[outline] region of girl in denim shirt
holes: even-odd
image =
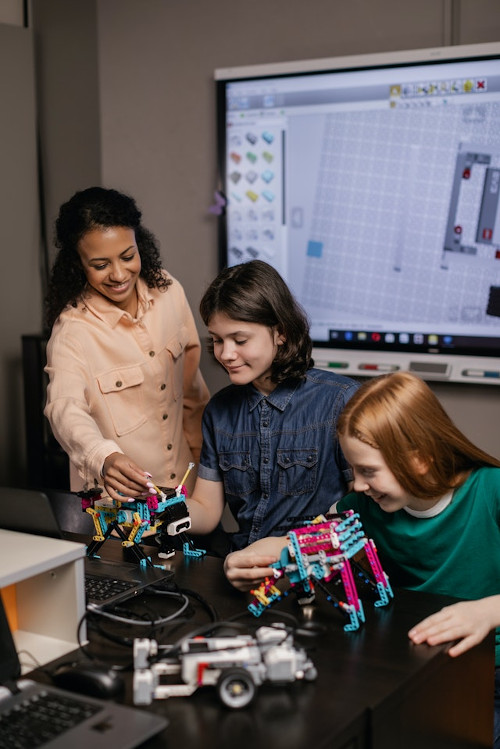
[[[203,443],[195,489],[188,503],[193,534],[208,534],[218,525],[227,502],[239,528],[232,536],[231,547],[236,552],[226,557],[225,568],[229,581],[243,589],[252,587],[263,578],[256,565],[270,563],[259,552],[282,547],[281,539],[298,518],[313,517],[326,511],[334,501],[344,495],[351,479],[351,472],[341,452],[336,433],[338,416],[359,385],[349,378],[313,368],[312,347],[307,319],[278,272],[266,263],[256,260],[226,269],[209,286],[200,304],[201,316],[208,328],[215,358],[228,372],[231,384],[213,396],[205,410],[202,423]]]

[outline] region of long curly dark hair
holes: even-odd
[[[224,269],[209,286],[200,303],[200,314],[206,326],[215,313],[222,313],[234,320],[260,324],[270,328],[276,328],[284,337],[284,343],[279,348],[271,367],[271,381],[278,384],[288,379],[295,380],[303,379],[308,369],[314,366],[314,361],[311,356],[312,350],[312,342],[309,333],[309,323],[305,312],[293,296],[285,282],[277,271],[271,265],[259,260],[255,260]],[[213,344],[208,341],[209,350],[213,353]]]
[[[133,198],[116,190],[94,186],[75,193],[70,200],[62,205],[55,223],[55,235],[54,242],[59,251],[55,259],[50,276],[45,304],[45,324],[50,331],[60,313],[70,304],[75,307],[85,287],[87,280],[78,251],[78,243],[86,233],[95,229],[117,227],[124,227],[133,229],[141,260],[141,275],[148,287],[164,290],[171,284],[171,280],[165,277],[163,272],[158,243],[154,235],[141,224],[142,214]]]

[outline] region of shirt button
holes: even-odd
[[[120,388],[122,385],[122,381],[118,381],[120,380],[116,381],[115,386],[116,384],[116,387]]]
[[[154,351],[150,351],[149,354],[150,357],[154,357],[155,356],[155,352]]]
[[[171,450],[173,446],[172,444],[168,444],[167,447],[168,450]]]
[[[161,391],[165,390],[166,386],[166,384],[164,383],[160,386],[160,390],[163,390]]]
[[[267,457],[263,459],[263,462],[266,464],[270,463],[269,462],[269,457],[268,459]]]
[[[268,422],[267,420],[263,422],[263,426],[266,427],[270,426],[269,425],[269,420]]]
[[[162,419],[165,420],[168,418],[168,414],[163,414]]]
[[[262,495],[264,499],[265,499],[269,498],[269,494],[267,493],[265,493]]]
[[[171,473],[170,475],[170,479],[174,479],[176,476],[176,474],[175,473]]]

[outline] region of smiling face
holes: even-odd
[[[383,511],[391,513],[399,510],[406,506],[416,511],[427,510],[435,504],[440,498],[433,500],[416,498],[407,492],[398,482],[385,461],[380,450],[371,446],[352,436],[342,435],[339,439],[342,450],[353,471],[354,477],[354,491],[364,493],[380,506]],[[421,470],[425,471],[425,466],[421,465]]]
[[[115,305],[135,316],[137,311],[137,299],[136,284],[141,268],[141,261],[133,229],[126,227],[113,227],[104,229],[95,229],[86,233],[78,243],[78,251],[87,280],[89,285]]]
[[[233,384],[242,385],[252,383],[258,390],[266,395],[273,391],[276,385],[270,380],[271,366],[276,356],[277,349],[283,342],[283,338],[276,330],[260,324],[234,320],[221,313],[215,313],[209,321],[208,332],[212,338],[215,358],[226,369]]]

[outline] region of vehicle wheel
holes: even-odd
[[[218,680],[217,687],[218,693],[221,700],[226,706],[235,709],[239,709],[248,705],[254,698],[256,691],[256,686],[250,674],[244,669],[231,669],[222,673]]]

